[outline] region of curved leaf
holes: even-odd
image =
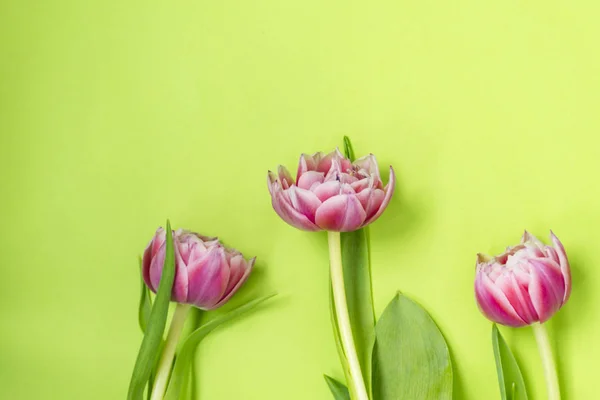
[[[332,393],[335,400],[350,400],[351,398],[347,387],[340,382],[332,378],[327,375],[323,375]]]
[[[444,338],[438,328],[425,309],[405,296],[397,294],[388,305],[376,326],[376,341],[373,352],[373,391],[374,399],[383,400],[409,399],[414,400],[452,400],[452,368],[449,351]]]
[[[528,398],[524,380],[519,367],[513,354],[495,324],[492,326],[492,341],[501,396],[501,400],[527,400]]]
[[[163,270],[154,304],[151,311],[146,330],[135,364],[127,396],[128,400],[142,400],[144,389],[151,375],[156,363],[158,356],[166,323],[173,282],[175,274],[175,264],[173,242],[170,221],[167,220],[166,235],[166,252]]]
[[[177,355],[166,394],[164,400],[178,400],[183,388],[185,382],[185,378],[188,373],[191,361],[196,348],[202,339],[220,325],[252,309],[268,299],[276,295],[275,293],[251,301],[243,305],[232,310],[225,314],[207,322],[188,336]]]

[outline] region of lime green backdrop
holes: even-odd
[[[0,243],[0,397],[8,399],[123,399],[141,337],[137,324],[138,278],[136,259],[155,230],[169,216],[175,225],[219,236],[249,256],[257,255],[259,267],[236,302],[276,289],[281,295],[267,306],[211,335],[203,344],[197,358],[202,399],[331,399],[321,373],[342,377],[329,324],[326,235],[298,231],[284,224],[271,209],[265,173],[281,162],[294,170],[300,153],[334,149],[345,134],[352,136],[357,154],[375,153],[382,167],[393,164],[400,179],[389,210],[371,227],[376,310],[379,314],[398,289],[427,306],[447,338],[454,356],[456,399],[499,399],[490,337],[491,325],[478,313],[472,291],[476,252],[498,252],[519,239],[524,227],[545,238],[550,228],[563,240],[573,264],[573,294],[569,303],[550,323],[565,399],[594,399],[600,349],[594,339],[600,330],[600,271],[594,256],[600,243],[598,194],[600,106],[600,8],[595,1],[492,0],[434,1],[189,1],[2,1],[0,7],[0,157],[2,239]],[[544,399],[542,371],[530,329],[502,329],[523,367],[533,399]]]

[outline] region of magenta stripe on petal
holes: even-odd
[[[284,192],[279,189],[272,198],[273,208],[281,218],[289,224],[299,229],[310,231],[317,231],[321,229],[312,222],[304,215],[293,208],[288,199],[285,198]]]

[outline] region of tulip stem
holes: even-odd
[[[192,306],[185,304],[180,304],[178,303],[175,309],[167,337],[159,362],[153,387],[151,396],[151,400],[162,400],[164,396],[169,378],[176,348],[189,310]]]
[[[556,367],[552,352],[549,337],[545,325],[536,323],[532,325],[532,327],[538,345],[538,349],[542,360],[547,389],[547,396],[548,400],[560,400],[560,391]]]
[[[368,400],[368,396],[354,342],[347,304],[342,262],[340,233],[329,231],[328,236],[330,263],[331,281],[336,314],[340,335],[342,345],[348,364],[351,380],[348,384],[353,386],[349,391],[356,395],[356,400]]]

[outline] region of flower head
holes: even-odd
[[[538,322],[543,323],[553,316],[568,300],[571,290],[571,276],[569,264],[564,248],[558,238],[551,231],[550,236],[552,246],[545,245],[530,233],[525,232],[519,245],[507,248],[506,252],[495,257],[489,257],[479,253],[477,261],[475,287],[475,294],[480,309],[487,318],[500,324],[516,327],[525,326]]]
[[[387,206],[394,191],[395,181],[394,171],[391,166],[389,182],[384,188],[375,157],[370,155],[352,162],[346,158],[337,150],[326,155],[320,152],[311,156],[304,154],[300,157],[296,181],[284,166],[279,166],[277,175],[269,170],[268,185],[272,200],[273,207],[279,216],[289,224],[300,229],[311,231],[327,230],[344,232],[356,230],[373,222],[381,215]]]
[[[240,252],[224,247],[217,238],[206,237],[189,231],[180,229],[173,232],[173,239],[176,269],[171,299],[179,303],[190,304],[205,310],[215,309],[227,302],[243,284],[247,279],[252,269],[255,259],[246,260]],[[160,227],[144,252],[142,263],[142,271],[144,280],[147,286],[155,293],[158,288],[164,263],[166,248],[166,232]]]

